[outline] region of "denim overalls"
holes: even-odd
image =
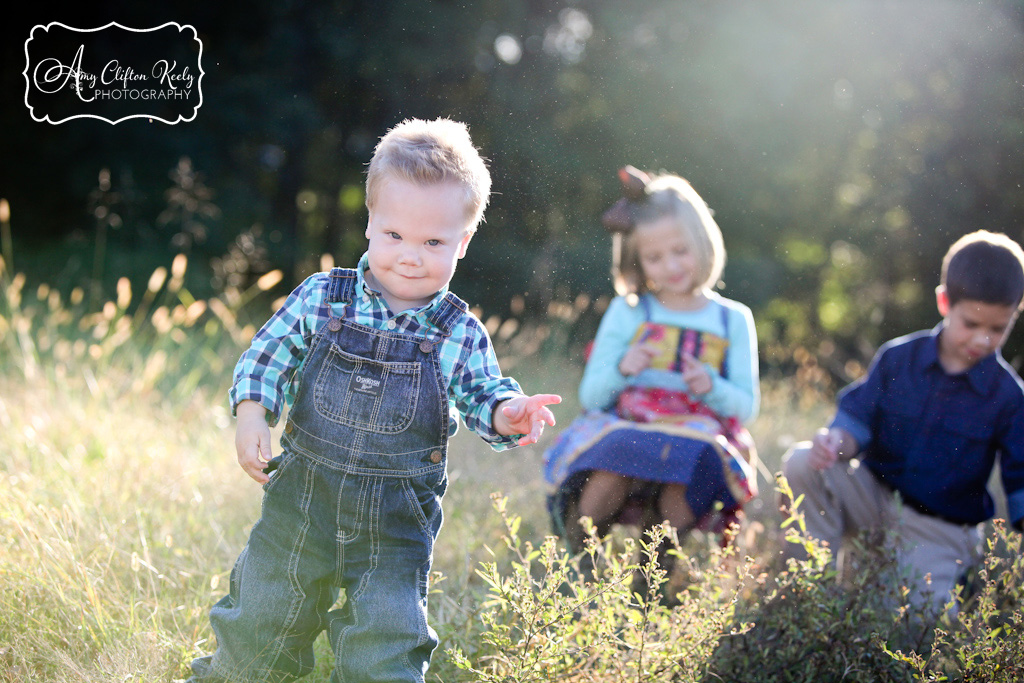
[[[337,663],[331,679],[337,683],[422,681],[438,636],[427,624],[427,584],[434,542],[442,522],[441,499],[447,485],[445,462],[449,430],[448,393],[435,346],[465,314],[466,304],[450,293],[430,318],[437,330],[426,339],[352,323],[350,304],[342,318],[332,317],[311,342],[300,387],[283,432],[280,467],[266,485],[261,516],[231,574],[230,593],[213,607],[209,616],[219,644],[215,654],[194,661],[195,680],[289,681],[310,671],[313,665],[312,642],[327,627]],[[355,295],[356,271],[335,268],[330,273],[327,302],[352,302]],[[343,587],[346,598],[342,608],[331,610]]]

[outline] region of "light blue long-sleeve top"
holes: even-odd
[[[756,416],[759,406],[759,381],[756,336],[752,314],[747,306],[710,292],[708,304],[695,311],[676,311],[664,307],[653,294],[643,294],[650,312],[650,322],[692,329],[717,335],[728,340],[726,355],[726,378],[721,377],[715,369],[705,364],[712,378],[712,390],[700,399],[721,417],[736,417],[742,422],[748,422]],[[579,390],[581,406],[586,410],[611,408],[620,392],[628,386],[650,386],[687,392],[687,384],[679,372],[649,368],[634,376],[626,377],[619,372],[619,362],[628,349],[639,326],[648,320],[643,302],[632,307],[624,297],[616,297],[610,304],[600,324]],[[726,314],[728,331],[723,320],[723,307]]]

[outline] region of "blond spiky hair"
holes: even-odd
[[[471,230],[475,230],[481,220],[489,198],[491,183],[490,175],[485,162],[472,142],[466,124],[445,118],[432,120],[406,119],[388,131],[379,141],[369,165],[366,184],[366,206],[371,212],[382,184],[391,176],[421,185],[427,185],[451,181],[459,184],[465,188],[467,217],[471,219]]]

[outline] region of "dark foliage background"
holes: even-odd
[[[496,193],[481,231],[456,276],[454,289],[489,312],[507,313],[513,296],[525,293],[526,315],[542,311],[550,299],[609,292],[609,242],[597,218],[617,195],[615,170],[624,163],[682,173],[714,207],[730,252],[723,293],[754,308],[764,363],[785,372],[811,356],[840,381],[858,372],[878,342],[937,322],[933,294],[944,249],[959,235],[983,227],[1024,239],[1024,3],[1019,0],[786,1],[636,0],[429,0],[347,1],[229,0],[221,2],[105,3],[101,6],[29,5],[3,21],[0,192],[11,204],[16,269],[62,288],[96,279],[108,290],[122,274],[141,281],[180,250],[205,267],[192,285],[200,295],[279,267],[286,271],[280,294],[332,252],[339,264],[351,265],[363,249],[362,173],[378,135],[405,117],[451,116],[465,121],[491,163]],[[203,41],[203,105],[195,121],[174,126],[133,120],[116,125],[82,119],[55,126],[32,121],[24,105],[24,43],[33,25],[57,21],[84,29],[112,22],[146,28],[168,21],[193,25]],[[1017,333],[1005,355],[1018,364],[1024,348]]]

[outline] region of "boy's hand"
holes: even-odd
[[[624,376],[630,376],[638,374],[650,366],[652,359],[661,354],[661,350],[657,346],[643,343],[638,343],[631,346],[620,360],[618,368],[620,373]]]
[[[235,441],[238,463],[248,475],[260,484],[268,483],[270,476],[262,471],[272,457],[270,429],[266,421],[266,409],[254,401],[247,400],[240,403],[236,410],[237,420]]]
[[[820,471],[827,469],[832,466],[838,461],[843,438],[841,430],[822,428],[814,436],[809,456],[810,465]]]
[[[683,356],[683,363],[682,376],[692,393],[699,397],[703,396],[711,391],[713,385],[713,381],[704,364],[690,354],[686,352]]]
[[[496,407],[493,418],[493,427],[496,432],[503,435],[526,434],[516,442],[520,445],[536,443],[541,436],[545,423],[552,426],[556,424],[554,415],[547,405],[561,403],[561,397],[553,394],[539,394],[532,396],[522,395],[503,401]]]

